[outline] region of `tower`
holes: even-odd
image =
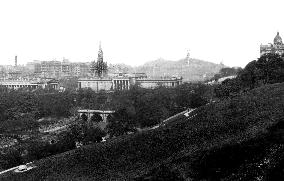
[[[101,41],[99,44],[99,48],[98,55],[97,62],[103,62],[103,52],[101,46]]]
[[[15,67],[17,67],[17,56],[15,56]]]
[[[190,59],[190,50],[187,50],[187,57],[186,55],[187,64],[189,67]]]
[[[92,63],[90,69],[91,73],[96,76],[101,77],[105,76],[107,72],[107,63],[103,61],[103,52],[101,47],[101,43],[100,41],[98,54],[97,61],[98,62],[94,61]]]

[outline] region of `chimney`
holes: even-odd
[[[17,67],[17,56],[15,56],[15,67]]]

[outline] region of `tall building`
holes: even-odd
[[[64,58],[61,64],[61,71],[63,74],[68,76],[69,74],[70,76],[71,70],[71,62],[70,64],[69,60],[65,59]]]
[[[280,37],[279,32],[277,32],[277,34],[274,39],[273,44],[269,43],[268,45],[260,45],[260,56],[264,55],[262,54],[271,53],[277,53],[275,54],[283,55],[284,53],[284,44],[283,44],[281,36]]]

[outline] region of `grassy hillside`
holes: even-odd
[[[284,164],[284,148],[283,144],[284,136],[284,83],[264,86],[230,99],[207,105],[198,109],[191,114],[190,118],[182,117],[175,122],[153,130],[121,137],[102,143],[87,146],[58,155],[36,162],[37,168],[18,175],[9,175],[6,180],[115,180],[182,180],[189,178],[196,180],[206,179],[211,180],[222,178],[226,180],[234,180],[241,178],[248,180],[259,178],[274,180],[282,177],[281,168]]]

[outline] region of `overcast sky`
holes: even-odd
[[[60,60],[64,57],[72,61],[91,61],[97,58],[98,47],[101,40],[105,60],[109,63],[123,63],[133,65],[141,65],[147,61],[154,60],[161,57],[170,60],[178,60],[186,56],[187,49],[190,49],[191,57],[218,63],[222,62],[230,66],[242,66],[259,57],[259,44],[271,43],[278,30],[284,38],[284,1],[278,0],[188,0],[104,0],[98,1],[90,0],[0,0],[0,64],[13,64],[14,55],[17,55],[19,64],[24,64],[29,61],[36,60]]]

